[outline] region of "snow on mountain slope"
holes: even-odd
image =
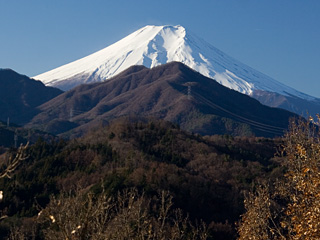
[[[250,95],[256,90],[260,90],[278,93],[285,96],[296,96],[308,100],[313,100],[315,98],[300,92],[277,81],[232,58],[203,40],[191,33],[181,26],[145,26],[117,42],[99,51],[88,56],[39,75],[32,77],[35,79],[39,79],[47,85],[56,87],[67,90],[79,84],[100,81],[104,81],[114,76],[133,65],[143,65],[150,68],[173,61],[181,62],[204,75],[213,79],[225,86],[245,94]]]

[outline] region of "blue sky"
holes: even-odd
[[[174,0],[150,1],[138,0],[133,1],[118,0],[114,1],[98,0],[0,0],[0,68],[10,68],[20,73],[30,76],[34,76],[85,56],[103,48],[117,41],[134,31],[146,25],[181,25],[201,37],[208,42],[231,56],[287,85],[314,96],[320,97],[320,0],[186,0]]]

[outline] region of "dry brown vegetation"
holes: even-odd
[[[309,121],[299,120],[292,120],[289,131],[285,136],[284,143],[281,148],[283,176],[276,181],[269,187],[266,185],[258,187],[255,193],[250,193],[245,201],[246,213],[242,215],[242,220],[238,230],[240,236],[239,239],[290,239],[294,240],[303,239],[320,239],[320,138],[318,125],[313,124],[311,117]]]

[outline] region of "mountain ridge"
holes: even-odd
[[[175,26],[158,26],[148,25],[134,32],[126,37],[103,49],[80,59],[34,77],[41,80],[47,85],[55,86],[64,90],[68,90],[83,83],[89,83],[105,81],[110,79],[130,67],[136,65],[143,65],[148,68],[152,68],[162,64],[175,61],[183,63],[201,74],[214,80],[222,85],[252,97],[264,104],[273,107],[277,107],[291,111],[306,117],[309,115],[316,116],[320,111],[320,99],[301,92],[285,85],[229,56],[186,29],[179,25]]]
[[[69,124],[70,128],[56,133],[68,132],[72,134],[84,132],[93,127],[102,124],[119,117],[127,116],[154,117],[180,124],[183,129],[205,135],[230,133],[229,134],[241,135],[245,134],[261,136],[281,136],[287,127],[289,118],[297,115],[286,111],[268,107],[263,105],[256,100],[231,89],[225,87],[209,78],[204,76],[180,62],[171,62],[151,69],[141,66],[133,66],[106,82],[81,85],[70,90],[47,102],[39,107],[40,113],[31,120],[30,126],[40,126],[45,124],[55,131],[59,130],[59,125],[64,126]]]
[[[38,106],[55,97],[63,92],[59,89],[45,86],[41,81],[37,81],[30,78],[24,75],[18,73],[11,69],[0,69],[0,120],[7,122],[8,117],[11,122],[18,124],[23,124],[27,122],[35,115],[39,112],[37,108]]]
[[[311,100],[315,98],[291,88],[244,64],[229,56],[189,31],[180,25],[174,26],[159,26],[147,25],[115,43],[101,50],[75,61],[34,77],[33,78],[42,80],[45,84],[58,87],[64,90],[67,90],[81,83],[87,83],[106,80],[133,65],[143,65],[150,68],[173,61],[179,61],[206,76],[212,78],[221,84],[225,86],[243,93],[250,95],[256,90],[260,90],[279,93],[286,96],[291,95],[297,96],[304,99]]]

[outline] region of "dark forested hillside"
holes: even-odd
[[[0,69],[0,120],[5,121],[9,118],[11,122],[18,124],[24,124],[30,120],[35,115],[40,112],[35,108],[62,93],[62,91],[56,88],[50,87],[46,87],[42,82],[31,79],[24,75],[19,74],[14,71],[10,69]]]
[[[174,229],[185,229],[190,235],[185,235],[183,239],[236,239],[235,223],[244,211],[242,192],[251,188],[253,180],[266,177],[273,177],[275,165],[273,159],[278,141],[263,138],[220,136],[203,137],[183,132],[177,125],[159,120],[150,121],[131,121],[125,119],[115,121],[107,127],[98,129],[79,139],[68,141],[54,141],[50,143],[40,140],[26,150],[27,159],[21,162],[15,171],[10,174],[11,178],[4,177],[0,179],[0,188],[4,197],[0,204],[1,215],[5,218],[0,221],[0,232],[3,239],[7,237],[12,227],[16,226],[15,232],[27,236],[37,235],[40,240],[50,232],[57,236],[63,236],[64,221],[78,229],[83,227],[76,218],[77,214],[72,214],[71,207],[80,213],[85,207],[88,211],[88,202],[80,205],[70,203],[76,199],[80,203],[84,198],[79,196],[88,196],[92,204],[98,204],[101,199],[106,202],[111,201],[113,205],[109,219],[102,223],[104,229],[112,228],[119,233],[124,232],[116,227],[115,223],[123,209],[131,205],[120,196],[127,196],[126,190],[142,203],[133,202],[149,210],[143,215],[146,223],[149,221],[146,233],[164,234],[160,236],[173,236]],[[128,226],[130,238],[144,229],[133,213],[129,216],[131,220]],[[172,196],[170,208],[176,214],[168,215],[162,225],[158,222],[165,201],[169,203]],[[201,218],[204,222],[207,236],[201,235],[199,228]],[[188,216],[184,226],[176,225],[178,215],[182,219]],[[1,168],[3,172],[8,164],[3,154]],[[83,230],[82,235],[96,232],[87,224],[87,231]],[[156,198],[164,190],[170,197]],[[40,212],[47,213],[45,221],[38,216]],[[198,231],[199,238],[189,237]],[[103,199],[98,196],[108,196]],[[102,230],[101,234],[108,234]],[[66,213],[62,216],[62,211]]]
[[[34,129],[27,129],[12,123],[7,123],[0,121],[0,147],[4,148],[17,147],[21,144],[26,144],[27,142],[34,143],[40,138],[47,140],[55,139],[56,137],[51,134]]]

